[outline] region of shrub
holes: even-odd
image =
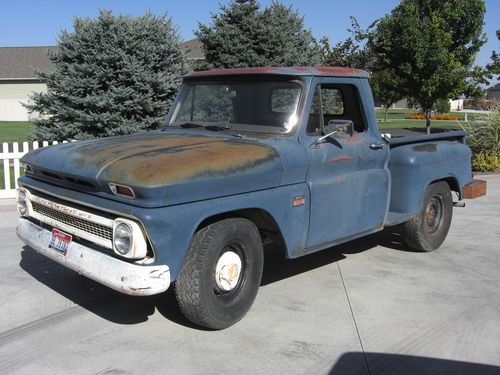
[[[469,132],[469,136],[467,138],[467,142],[474,154],[473,159],[473,165],[475,170],[482,171],[492,171],[500,168],[499,162],[500,154],[500,103],[491,108],[490,113],[486,116],[485,120],[475,120],[467,122],[461,125],[464,130]]]
[[[472,162],[472,170],[480,172],[492,172],[500,169],[500,157],[496,155],[492,151],[488,152],[480,152],[473,155]]]
[[[469,132],[470,134],[467,140],[470,147],[474,153],[487,152],[493,152],[495,155],[500,156],[500,104],[495,105],[497,106],[492,107],[490,113],[486,116],[485,120],[477,120],[469,121],[461,125],[464,130]]]
[[[451,109],[451,105],[448,99],[440,99],[436,104],[435,108],[437,112],[442,113],[449,113]]]

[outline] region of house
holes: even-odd
[[[30,114],[23,105],[29,102],[29,97],[35,92],[47,92],[47,85],[37,77],[36,71],[49,71],[54,68],[49,56],[50,53],[57,50],[57,46],[43,46],[41,47],[0,47],[0,121],[26,121],[38,117],[38,114]],[[201,42],[197,39],[193,39],[180,44],[181,49],[185,52],[186,56],[189,60],[204,60],[204,55]]]
[[[409,104],[407,99],[402,99],[392,105],[390,108],[395,109],[405,109],[409,108]],[[376,108],[383,108],[383,104],[374,94],[374,104]]]
[[[189,60],[203,60],[206,58],[205,57],[201,41],[200,42],[197,38],[186,41],[180,44],[180,47],[183,52],[185,52],[186,56]]]
[[[498,102],[500,102],[500,83],[497,84],[487,89],[487,99],[490,100],[495,100]]]
[[[46,71],[52,69],[53,65],[47,55],[57,47],[49,46],[41,47],[0,47],[0,120],[5,121],[27,121],[32,117],[22,105],[28,103],[30,95],[34,92],[47,92],[46,84],[38,78],[35,71]]]

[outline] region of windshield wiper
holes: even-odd
[[[246,136],[242,134],[235,132],[230,129],[230,127],[215,124],[209,125],[205,125],[201,123],[191,121],[187,121],[180,124],[178,125],[179,127],[184,128],[202,128],[211,131],[223,131],[232,136],[240,138],[246,138]]]
[[[246,136],[242,134],[235,132],[230,129],[230,127],[219,125],[207,125],[203,127],[205,128],[205,129],[213,131],[222,131],[226,132],[226,133],[239,138],[246,138]]]
[[[181,124],[180,123],[179,127],[184,128],[195,128],[200,127],[204,128],[205,126],[199,123],[195,122],[185,122]]]

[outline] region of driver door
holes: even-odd
[[[311,194],[309,233],[306,248],[311,249],[348,240],[379,229],[383,226],[388,203],[389,183],[389,173],[386,167],[388,156],[388,148],[384,143],[377,130],[368,128],[357,85],[352,84],[352,79],[343,83],[340,79],[316,79],[316,87],[310,109],[307,130],[301,137],[301,142],[307,151],[310,166],[307,179]],[[317,141],[322,135],[322,127],[325,135],[336,129],[336,124],[352,120],[352,131],[339,131],[322,141]]]

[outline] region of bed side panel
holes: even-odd
[[[471,152],[468,146],[458,141],[432,141],[426,142],[402,145],[391,149],[389,164],[392,180],[391,199],[389,211],[402,214],[417,213],[426,187],[432,182],[443,179],[452,178],[456,181],[460,189],[459,193],[461,196],[463,187],[472,180],[471,169]]]

